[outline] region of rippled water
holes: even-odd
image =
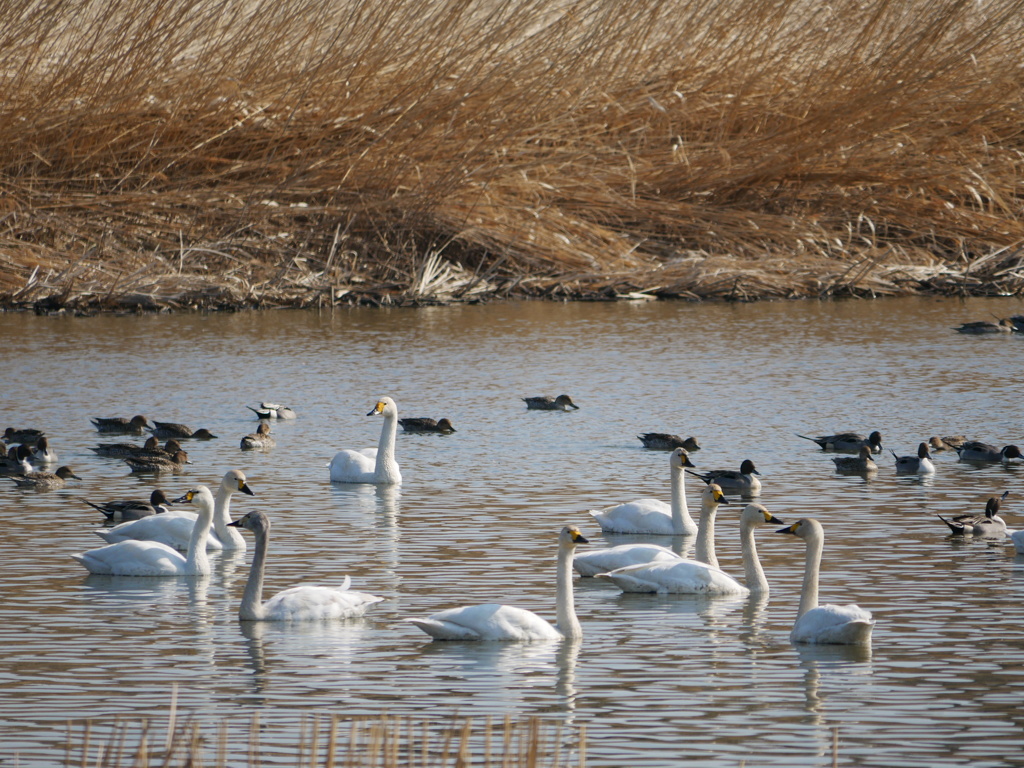
[[[1009,544],[951,540],[934,512],[982,511],[986,498],[1011,490],[1004,509],[1020,510],[1024,466],[970,466],[940,454],[932,481],[896,476],[887,452],[873,481],[836,475],[829,455],[793,434],[881,429],[886,446],[907,454],[931,434],[963,433],[1001,445],[1024,442],[1020,417],[1022,338],[961,337],[950,329],[960,322],[1023,311],[1020,301],[915,299],[836,303],[688,304],[516,304],[474,307],[142,317],[52,318],[1,314],[3,425],[43,427],[61,458],[83,478],[58,491],[26,492],[0,481],[0,738],[4,756],[22,766],[63,764],[68,721],[108,724],[118,717],[165,718],[174,687],[180,712],[214,723],[260,713],[270,741],[278,725],[293,744],[306,714],[539,715],[554,724],[586,725],[589,766],[829,766],[836,737],[840,764],[883,766],[1024,766],[1024,561]],[[586,636],[580,645],[435,643],[401,619],[470,601],[507,600],[553,618],[553,551],[556,531],[568,521],[579,523],[596,548],[615,543],[590,523],[584,509],[645,496],[668,497],[667,454],[644,450],[634,435],[647,430],[698,436],[697,468],[734,468],[751,457],[764,475],[761,501],[787,522],[813,514],[827,529],[821,599],[862,604],[877,618],[872,649],[796,648],[788,642],[803,568],[803,542],[761,529],[758,546],[772,590],[769,601],[624,595],[605,581],[577,581],[577,608]],[[147,496],[155,484],[177,496],[199,481],[213,486],[228,468],[244,469],[257,497],[235,498],[233,512],[262,508],[274,520],[267,593],[304,581],[334,583],[349,573],[355,588],[387,597],[361,620],[311,626],[247,626],[235,619],[249,557],[217,557],[210,580],[90,577],[67,555],[97,545],[98,514],[80,501]],[[88,449],[101,441],[88,417],[135,414],[211,428],[220,439],[188,446],[193,463],[182,477],[143,480]],[[403,416],[449,417],[459,431],[451,436],[398,434],[401,489],[331,486],[324,465],[338,448],[376,445],[381,421],[364,416],[381,393],[394,396]],[[240,452],[237,441],[257,424],[245,406],[262,400],[290,403],[301,417],[273,425],[277,447],[266,453]],[[722,568],[740,574],[736,506],[720,510],[717,531]],[[520,396],[571,393],[581,410],[567,413],[527,412]],[[687,485],[692,510],[698,508],[699,480]]]

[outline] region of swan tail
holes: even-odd
[[[449,622],[440,621],[429,618],[410,618],[405,619],[419,628],[434,639],[441,640],[479,640],[481,636],[475,630]]]
[[[350,589],[351,581],[350,576],[346,574],[341,585],[337,588],[341,591],[347,591]]]

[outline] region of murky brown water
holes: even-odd
[[[211,723],[259,712],[266,725],[296,726],[305,714],[524,715],[588,727],[588,764],[595,766],[828,766],[838,728],[840,764],[883,766],[1024,765],[1024,562],[1007,543],[951,542],[934,512],[982,511],[986,498],[1011,490],[1005,509],[1022,510],[1024,466],[973,467],[941,454],[931,481],[895,476],[888,452],[872,481],[836,475],[829,455],[793,435],[878,428],[901,455],[932,434],[963,433],[998,444],[1024,443],[1020,404],[1024,338],[968,338],[950,330],[962,321],[1024,311],[1021,301],[912,299],[818,304],[524,304],[426,309],[78,319],[1,315],[3,426],[27,425],[46,429],[61,460],[83,477],[62,490],[34,494],[0,480],[0,683],[0,742],[11,765],[39,766],[63,763],[67,721],[164,718],[176,683],[179,709]],[[599,548],[614,542],[590,523],[584,509],[644,496],[668,497],[667,454],[642,450],[635,434],[662,430],[697,436],[705,448],[692,456],[699,469],[733,467],[751,457],[764,475],[761,501],[783,520],[815,515],[827,529],[822,600],[860,603],[878,619],[871,653],[792,647],[787,636],[798,603],[803,544],[762,530],[758,547],[773,591],[767,602],[624,595],[608,583],[577,582],[577,608],[586,636],[580,645],[434,644],[402,618],[470,601],[508,600],[553,618],[553,540],[558,527],[576,521]],[[100,440],[88,417],[135,414],[211,428],[221,439],[189,445],[193,463],[184,476],[158,481],[170,496],[200,481],[213,486],[228,467],[244,469],[257,497],[234,499],[234,513],[261,508],[274,520],[267,592],[305,581],[333,583],[350,574],[355,588],[388,597],[361,620],[328,625],[248,627],[235,619],[249,557],[218,557],[210,580],[89,577],[68,554],[97,545],[98,514],[80,501],[147,496],[154,484],[89,451]],[[325,465],[338,448],[375,445],[381,421],[363,416],[381,393],[394,396],[403,416],[449,417],[459,431],[450,437],[398,434],[401,489],[331,486]],[[265,399],[290,403],[300,419],[273,424],[278,446],[268,453],[241,452],[237,441],[257,424],[245,406]],[[740,574],[736,516],[723,507],[718,520],[718,554],[724,569]],[[527,412],[520,396],[571,393],[581,410],[568,413]],[[698,509],[699,480],[688,484],[691,509]]]

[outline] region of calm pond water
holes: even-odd
[[[963,337],[950,329],[961,322],[1024,311],[1020,300],[907,299],[832,303],[688,304],[513,304],[475,307],[78,318],[1,315],[3,425],[45,428],[57,453],[83,478],[60,490],[30,493],[0,481],[0,739],[5,766],[63,765],[69,722],[93,721],[97,735],[119,718],[164,720],[175,688],[179,713],[204,723],[243,722],[258,711],[268,739],[297,743],[300,723],[310,715],[540,716],[552,724],[586,727],[590,766],[829,766],[836,735],[840,766],[1024,766],[1024,561],[1007,542],[955,541],[935,515],[983,510],[986,498],[1006,491],[1010,524],[1023,526],[1024,466],[972,466],[940,453],[933,479],[897,476],[888,450],[874,479],[836,475],[829,455],[794,435],[880,429],[886,446],[906,455],[928,436],[961,433],[997,444],[1024,443],[1020,403],[1024,338]],[[691,456],[698,469],[734,468],[750,457],[762,472],[762,502],[786,522],[814,515],[827,530],[821,600],[859,603],[877,618],[871,650],[794,647],[787,638],[799,599],[804,543],[761,528],[757,544],[772,589],[768,601],[622,594],[607,581],[576,581],[577,609],[586,635],[580,644],[435,643],[402,619],[469,602],[510,601],[553,619],[554,541],[561,525],[577,522],[596,548],[618,543],[594,526],[584,510],[644,496],[668,497],[668,453],[644,450],[635,435],[648,430],[697,436],[704,448]],[[245,626],[235,618],[251,554],[215,556],[215,573],[206,580],[90,577],[68,554],[103,544],[93,533],[102,520],[82,499],[143,498],[157,485],[176,497],[198,482],[214,486],[229,467],[244,470],[256,497],[234,497],[233,513],[262,508],[274,521],[266,593],[302,582],[338,583],[348,573],[354,588],[387,597],[361,620],[303,626]],[[88,418],[134,414],[210,428],[220,439],[187,445],[193,462],[184,475],[145,480],[89,450],[101,440]],[[325,464],[339,448],[375,446],[382,421],[364,416],[383,393],[395,397],[402,416],[449,417],[459,432],[449,436],[399,434],[397,452],[405,483],[393,489],[331,485]],[[263,399],[291,404],[300,418],[272,425],[277,444],[270,452],[241,452],[238,440],[258,423],[245,407]],[[717,538],[721,567],[740,576],[737,505],[719,510]],[[572,413],[527,411],[520,397],[567,392],[581,407]],[[686,484],[691,510],[699,509],[699,480]],[[243,750],[247,727],[229,736]]]

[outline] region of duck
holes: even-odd
[[[154,436],[150,436],[142,446],[132,443],[101,443],[91,449],[98,455],[116,458],[151,456],[170,458],[178,451],[182,449],[182,445],[178,440],[171,438],[161,447],[158,439]]]
[[[659,499],[646,498],[611,506],[598,510],[587,510],[604,532],[665,535],[695,535],[698,529],[689,512],[685,498],[684,467],[693,467],[685,448],[676,448],[669,456],[671,495],[671,503],[667,504]]]
[[[935,515],[947,525],[954,536],[961,536],[968,535],[989,538],[1001,538],[1007,535],[1008,529],[1004,519],[998,514],[1001,502],[1008,496],[1009,491],[1005,491],[1001,497],[990,497],[987,502],[984,514],[964,514],[955,516],[948,520],[940,515]]]
[[[120,500],[110,501],[99,504],[83,499],[85,503],[101,512],[107,520],[119,522],[132,521],[169,511],[171,503],[163,491],[159,489],[153,489],[148,502],[129,500]]]
[[[31,454],[31,447],[25,444],[18,444],[14,445],[8,450],[4,444],[0,443],[3,448],[2,458],[0,458],[0,473],[26,475],[35,471],[29,461]]]
[[[108,434],[120,434],[143,435],[144,431],[149,425],[148,419],[142,415],[135,415],[129,419],[123,417],[95,418],[89,419],[98,432]]]
[[[261,402],[259,407],[245,406],[255,413],[259,419],[274,419],[291,420],[297,418],[296,412],[290,407],[268,402]]]
[[[6,428],[2,437],[3,441],[8,444],[16,443],[30,446],[34,446],[45,434],[42,430],[31,428],[16,429],[12,427]]]
[[[871,447],[865,445],[861,447],[857,457],[851,457],[845,456],[832,458],[837,472],[851,474],[855,473],[860,474],[872,473],[877,471],[878,467],[872,457]]]
[[[891,452],[896,461],[896,473],[901,474],[932,474],[936,471],[934,465],[931,459],[929,449],[927,443],[921,442],[918,447],[917,456],[910,455],[900,456],[890,449]]]
[[[577,545],[589,543],[577,526],[569,525],[561,529],[558,538],[556,582],[556,624],[554,625],[531,611],[512,606],[494,603],[468,606],[445,610],[426,617],[415,617],[406,619],[436,640],[503,641],[520,641],[579,640],[582,636],[582,628],[574,610],[572,556]]]
[[[624,567],[660,561],[673,561],[685,558],[666,547],[647,543],[621,544],[613,547],[574,555],[573,568],[584,577],[591,577]],[[719,486],[713,484],[705,487],[702,493],[702,507],[696,542],[695,558],[700,561],[718,565],[714,547],[714,516],[720,503],[728,504]]]
[[[457,432],[448,418],[442,418],[439,420],[423,417],[413,417],[409,418],[398,419],[398,423],[402,426],[404,432],[417,433],[430,433],[449,434]]]
[[[528,410],[566,411],[570,409],[580,409],[568,394],[563,394],[556,397],[552,396],[546,396],[526,397],[521,399],[526,403]]]
[[[240,443],[241,450],[250,450],[265,449],[273,447],[276,443],[275,439],[271,436],[269,423],[261,420],[255,433],[249,434],[242,437]]]
[[[960,333],[977,335],[988,334],[1011,333],[1018,330],[1014,322],[1008,318],[1003,318],[996,321],[978,321],[966,322],[953,329]]]
[[[824,529],[818,521],[812,518],[803,518],[781,529],[777,533],[794,535],[804,540],[806,544],[805,569],[797,618],[789,636],[792,643],[822,644],[870,645],[872,632],[875,622],[870,612],[855,605],[818,604],[819,573],[824,542]]]
[[[201,428],[197,430],[193,430],[188,426],[183,424],[154,421],[154,427],[147,427],[151,434],[161,439],[175,438],[176,439],[195,439],[204,440],[215,439],[218,437],[205,428]]]
[[[949,435],[940,437],[936,436],[931,436],[928,441],[929,451],[939,452],[947,450],[955,450],[963,446],[967,440],[964,435]]]
[[[198,520],[198,514],[187,510],[171,510],[160,514],[122,523],[111,528],[100,528],[94,532],[110,544],[128,540],[155,541],[178,550],[187,550],[192,537],[193,530]],[[255,495],[249,486],[245,474],[240,470],[229,470],[223,477],[217,491],[212,519],[214,533],[206,538],[206,547],[211,550],[245,551],[247,545],[238,528],[229,527],[231,497],[237,490],[251,496]]]
[[[54,472],[34,471],[9,477],[17,486],[27,488],[34,488],[38,490],[44,490],[63,487],[67,479],[80,479],[69,466],[61,466]]]
[[[876,430],[870,433],[867,437],[855,432],[847,432],[815,437],[810,437],[798,434],[797,436],[817,443],[824,450],[845,453],[858,453],[861,447],[867,445],[875,455],[882,452],[882,437],[880,432]]]
[[[700,478],[707,484],[716,483],[724,490],[731,490],[740,492],[744,496],[759,496],[761,489],[761,482],[754,476],[759,474],[752,460],[746,459],[741,464],[739,471],[731,470],[714,470],[704,473],[698,473],[687,470],[690,474]]]
[[[1016,445],[1007,445],[1000,449],[993,445],[979,441],[967,441],[955,449],[960,461],[977,462],[995,462],[1008,463],[1012,460],[1022,458],[1021,449]]]
[[[395,444],[398,414],[397,405],[391,397],[381,396],[367,416],[380,415],[384,416],[378,447],[358,450],[346,449],[338,452],[328,464],[331,482],[348,483],[389,484],[400,484],[402,480],[399,466],[395,457]]]
[[[195,504],[198,510],[185,554],[159,541],[124,540],[95,549],[70,555],[92,574],[141,577],[208,576],[211,570],[207,552],[206,540],[210,531],[214,510],[214,500],[211,491],[204,485],[198,485],[173,502]],[[137,521],[161,520],[165,514]]]
[[[692,436],[684,439],[677,435],[665,433],[660,433],[650,432],[636,436],[642,443],[645,448],[655,450],[672,450],[678,447],[682,447],[689,452],[700,450],[700,446],[696,438]]]
[[[769,586],[757,555],[753,529],[764,524],[784,524],[762,505],[751,503],[746,506],[740,516],[741,544],[746,585],[742,584],[715,565],[697,560],[680,559],[674,562],[660,561],[642,565],[625,567],[597,576],[612,581],[624,592],[676,594],[731,595],[768,595]]]
[[[151,456],[147,455],[122,457],[122,461],[128,465],[133,473],[160,473],[169,472],[178,473],[184,470],[186,464],[190,464],[187,453],[183,450],[179,450],[169,457],[155,455]]]
[[[31,450],[29,458],[29,462],[34,465],[45,465],[52,464],[57,462],[57,453],[50,447],[47,436],[42,436]]]
[[[240,621],[311,621],[344,619],[362,616],[370,606],[385,599],[375,595],[350,590],[350,578],[346,575],[340,587],[300,585],[279,592],[266,601],[262,600],[265,566],[271,523],[266,514],[257,509],[228,524],[234,528],[243,528],[252,532],[255,537],[255,550],[238,614]]]

